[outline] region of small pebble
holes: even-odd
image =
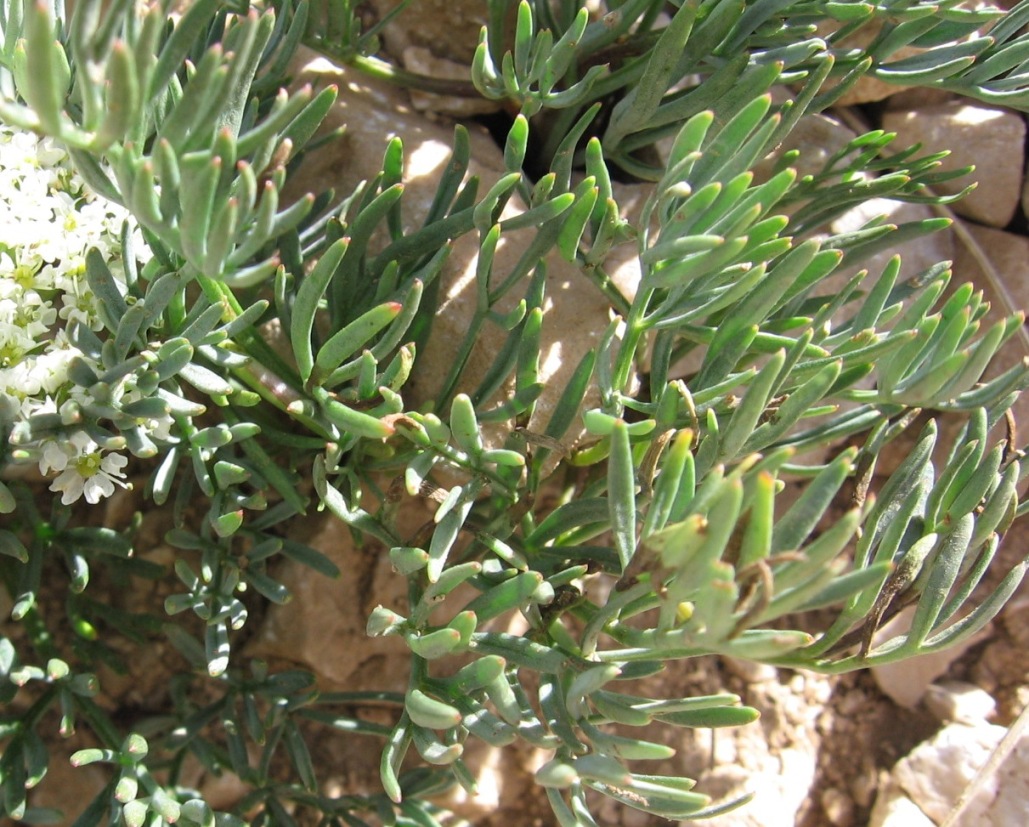
[[[749,684],[763,683],[776,680],[778,676],[778,670],[773,666],[743,659],[730,657],[723,658],[723,664],[728,671]]]
[[[820,797],[820,802],[827,818],[834,827],[850,827],[854,822],[854,806],[852,801],[845,793],[834,787],[830,787],[823,792]]]
[[[986,691],[972,684],[959,681],[942,681],[930,685],[926,691],[925,704],[929,712],[942,721],[950,722],[975,723],[988,720],[996,710],[996,702]]]

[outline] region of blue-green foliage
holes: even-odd
[[[44,3],[3,0],[0,4],[0,119],[62,141],[94,191],[131,211],[154,258],[119,282],[99,254],[86,261],[104,329],[73,326],[68,335],[85,356],[70,372],[81,398],[76,418],[42,417],[15,428],[5,462],[30,458],[33,441],[83,428],[98,445],[153,459],[147,498],[172,510],[176,589],[151,615],[121,613],[90,598],[90,572],[157,579],[169,572],[134,555],[134,526],[98,527],[61,503],[39,504],[23,483],[0,483],[0,572],[24,634],[0,638],[0,816],[45,821],[25,800],[48,766],[39,722],[56,715],[64,732],[80,725],[98,745],[73,760],[111,765],[110,783],[75,824],[209,825],[301,823],[289,812],[316,812],[326,824],[436,825],[445,813],[428,800],[453,780],[475,788],[462,748],[470,736],[499,747],[521,740],[554,754],[537,773],[561,825],[591,825],[588,789],[664,818],[700,818],[742,802],[712,802],[686,779],[649,774],[636,763],[669,757],[669,747],[623,734],[654,722],[687,727],[743,726],[757,716],[734,695],[650,700],[620,687],[676,659],[718,654],[833,673],[951,646],[984,626],[1020,583],[1023,563],[983,599],[975,590],[1019,508],[1020,450],[992,434],[1028,377],[1023,365],[983,382],[984,370],[1023,322],[1019,315],[985,326],[986,303],[968,286],[946,295],[946,264],[904,281],[896,258],[881,272],[860,272],[830,296],[819,290],[826,277],[947,224],[941,218],[892,227],[876,220],[849,234],[815,235],[836,215],[874,196],[937,204],[938,158],[900,147],[880,131],[861,136],[802,178],[779,147],[802,115],[824,111],[862,77],[941,88],[1007,107],[1029,108],[1029,2],[1007,12],[966,9],[953,0],[848,3],[624,0],[593,20],[580,0],[517,4],[494,0],[470,74],[475,91],[517,109],[503,152],[508,173],[486,192],[468,178],[469,139],[461,126],[424,225],[401,233],[403,142],[388,143],[381,173],[353,191],[284,202],[279,193],[331,105],[334,93],[280,92],[290,56],[300,43],[403,84],[445,92],[446,84],[400,71],[377,56],[379,27],[363,31],[353,3],[198,1],[172,23],[167,0],[137,18],[133,3],[80,0],[70,20]],[[368,621],[370,635],[402,637],[412,652],[407,693],[317,693],[307,672],[272,673],[233,647],[254,598],[280,603],[290,598],[269,563],[287,557],[348,583],[324,556],[286,537],[287,527],[322,507],[383,548],[410,592],[404,615],[379,607]],[[541,434],[524,430],[543,388],[538,374],[548,255],[569,261],[607,297],[617,317],[583,360]],[[97,701],[93,664],[118,659],[104,639],[117,631],[141,643],[164,635],[190,665],[174,678],[172,709],[127,731]],[[427,340],[451,241],[465,235],[477,240],[476,310],[434,404],[411,411],[403,390]],[[330,797],[321,790],[306,736],[313,726],[384,740],[381,795]],[[944,464],[933,466],[934,422],[874,498],[867,495],[877,458],[922,412],[964,411],[969,419]],[[187,754],[213,773],[231,769],[252,789],[233,814],[215,813],[179,780]],[[509,334],[491,372],[467,389],[464,368],[485,327],[499,325]],[[604,271],[610,251],[636,244],[642,276],[635,296],[622,296]],[[431,536],[403,537],[392,518],[398,506],[428,497],[437,506]],[[640,221],[627,222],[612,195],[612,176],[654,182]],[[533,230],[513,271],[494,273],[494,251],[506,232]],[[910,632],[872,645],[879,622],[910,602],[917,606]],[[836,613],[819,635],[790,629],[788,617],[818,608]],[[273,320],[287,333],[291,354],[285,359],[257,331]],[[529,625],[523,636],[500,632],[486,622],[518,611]],[[129,375],[147,399],[122,405],[110,390]],[[367,702],[395,709],[391,726],[355,714]],[[584,444],[564,444],[589,394]],[[48,630],[68,618],[75,638],[63,651]],[[508,425],[503,446],[484,445],[483,425]],[[169,416],[170,433],[151,439],[139,423]],[[805,482],[788,509],[777,499],[787,479]],[[20,686],[33,701],[29,713],[6,711]],[[691,352],[701,367],[683,379],[671,367]],[[400,770],[412,746],[424,765]],[[771,155],[774,169],[759,180],[753,170]],[[512,390],[500,407],[486,405],[504,385]],[[860,48],[849,35],[875,31]],[[522,213],[500,218],[514,198]]]

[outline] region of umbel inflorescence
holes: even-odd
[[[0,579],[11,603],[0,632],[0,817],[40,821],[61,816],[31,808],[31,794],[53,764],[51,733],[77,738],[73,765],[99,764],[107,780],[75,825],[386,824],[436,826],[453,819],[439,797],[454,783],[476,790],[468,742],[539,750],[537,782],[562,827],[593,824],[598,797],[666,819],[702,818],[744,803],[745,797],[714,802],[687,778],[647,771],[675,750],[638,729],[742,727],[758,715],[733,694],[650,698],[647,679],[677,659],[722,656],[837,673],[944,648],[982,630],[1019,586],[1027,564],[990,576],[1003,533],[1022,512],[1023,453],[1007,414],[1029,378],[1025,363],[987,374],[1001,347],[1021,330],[1022,314],[987,320],[988,303],[970,284],[950,289],[946,262],[906,277],[896,256],[874,267],[873,256],[946,226],[945,218],[827,230],[842,212],[876,198],[945,205],[932,188],[961,174],[878,130],[857,136],[812,166],[784,146],[802,118],[828,110],[862,79],[936,88],[1014,109],[1029,109],[1028,3],[1004,12],[946,0],[851,3],[627,0],[619,3],[490,1],[466,82],[403,71],[381,54],[380,38],[407,1],[374,23],[351,2],[129,2],[0,0]],[[370,612],[367,634],[400,640],[410,655],[404,690],[320,692],[310,671],[270,667],[237,644],[252,615],[289,601],[280,563],[293,560],[353,591],[353,575],[297,538],[322,509],[368,554],[386,556],[406,598]],[[478,164],[462,125],[424,203],[411,197],[404,140],[383,134],[373,173],[343,191],[287,196],[287,179],[313,160],[356,152],[339,130],[318,131],[353,83],[316,90],[292,80],[302,57],[318,54],[381,81],[502,102],[497,169]],[[596,335],[555,386],[545,360],[567,334],[553,315],[561,272],[604,304]],[[131,671],[158,642],[180,657],[161,710],[118,709],[95,670]],[[379,739],[381,790],[339,791],[323,783],[320,750],[327,737]],[[217,813],[190,782],[188,767],[239,777],[240,796]],[[133,476],[136,515],[114,526],[83,506],[120,494]],[[440,308],[466,313],[439,369]],[[141,547],[146,519],[160,520],[170,561]],[[952,445],[939,445],[938,413],[965,417]],[[880,485],[875,469],[906,433],[909,448]],[[612,278],[616,259],[634,264],[631,289]],[[618,203],[625,181],[640,187],[638,210]],[[881,626],[907,609],[910,626],[883,636]]]
[[[37,461],[40,473],[53,479],[49,490],[61,493],[65,506],[83,497],[92,504],[113,493],[116,484],[124,486],[126,455],[99,446],[86,430],[76,430],[88,392],[69,377],[73,361],[96,369],[96,364],[69,339],[68,326],[80,325],[95,333],[103,328],[101,310],[86,277],[86,254],[92,249],[117,273],[123,253],[123,237],[143,261],[151,256],[129,214],[121,207],[95,195],[75,171],[66,150],[49,138],[41,138],[17,128],[0,126],[0,325],[0,391],[13,459]],[[167,441],[170,418],[166,416],[140,422],[152,438]],[[129,402],[142,396],[128,377],[110,390],[117,399]],[[66,427],[47,434],[27,428],[27,422],[48,417]]]

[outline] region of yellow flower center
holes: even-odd
[[[101,469],[101,464],[102,460],[100,451],[81,455],[75,462],[75,468],[77,473],[84,479],[88,479],[97,474]]]
[[[33,287],[35,273],[36,269],[26,265],[18,265],[13,272],[13,281],[19,285],[23,290],[27,290]]]
[[[10,342],[0,345],[0,367],[12,367],[20,362],[25,354],[25,350]]]

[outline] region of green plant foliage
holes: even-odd
[[[688,779],[649,774],[645,762],[670,757],[670,747],[625,733],[654,723],[697,728],[746,726],[758,715],[737,697],[643,698],[634,683],[677,659],[719,655],[838,673],[941,649],[981,630],[1019,586],[1026,562],[1005,573],[990,595],[977,591],[1019,506],[1025,454],[997,431],[1029,375],[1024,363],[985,381],[986,368],[1023,322],[1021,314],[986,325],[987,305],[970,284],[949,291],[947,264],[902,280],[897,257],[880,271],[855,270],[872,255],[946,226],[945,218],[894,226],[877,219],[845,235],[822,232],[830,220],[873,197],[939,204],[940,156],[893,146],[891,134],[863,134],[804,177],[780,146],[803,115],[824,111],[862,77],[935,88],[1029,110],[1029,8],[967,10],[955,0],[862,2],[622,1],[592,17],[581,0],[494,1],[465,84],[413,76],[378,56],[378,36],[391,17],[365,30],[352,2],[198,0],[173,18],[170,2],[78,0],[70,17],[59,3],[0,0],[0,120],[62,145],[91,190],[130,213],[150,254],[138,268],[127,224],[117,266],[94,248],[82,264],[97,323],[69,322],[66,338],[76,350],[61,407],[20,418],[0,404],[0,466],[48,462],[57,443],[90,445],[81,474],[120,475],[100,458],[120,451],[151,464],[147,498],[172,512],[175,590],[152,615],[115,611],[89,594],[96,571],[123,583],[168,577],[164,567],[136,555],[134,526],[99,527],[65,501],[38,502],[26,482],[0,481],[0,573],[22,633],[0,637],[0,817],[46,822],[26,800],[49,766],[43,722],[87,730],[94,744],[72,760],[103,765],[111,781],[75,824],[169,825],[300,824],[304,812],[326,824],[440,825],[448,813],[431,799],[455,781],[474,791],[474,771],[462,758],[469,737],[500,748],[520,740],[553,755],[536,773],[561,825],[594,825],[595,793],[667,819],[704,818],[745,801],[713,802]],[[336,91],[288,90],[287,64],[301,43],[403,86],[503,100],[514,114],[503,150],[507,173],[487,189],[468,177],[470,138],[461,126],[423,226],[404,234],[403,141],[389,142],[379,173],[350,193],[319,193],[288,203],[282,191],[332,104]],[[406,693],[319,693],[307,671],[270,672],[235,646],[253,601],[288,601],[273,562],[287,557],[349,584],[326,557],[289,537],[287,528],[322,508],[382,547],[409,589],[405,613],[378,607],[368,620],[368,635],[401,637],[412,654]],[[546,325],[547,258],[561,256],[608,298],[614,316],[596,348],[585,356],[541,433],[525,430],[540,394],[540,340]],[[138,642],[165,637],[191,666],[175,677],[166,714],[126,726],[97,701],[96,666],[120,657],[104,639],[116,630]],[[429,336],[451,242],[463,236],[476,242],[475,310],[437,398],[415,411],[403,396]],[[307,733],[313,728],[380,741],[382,793],[331,797],[321,788]],[[216,813],[180,778],[187,755],[211,772],[234,771],[251,790],[231,813]],[[632,298],[612,286],[605,265],[617,245],[634,245],[643,275]],[[653,184],[639,221],[626,220],[611,193],[618,175]],[[468,359],[492,325],[508,334],[489,371],[469,388]],[[918,427],[913,449],[878,491],[868,491],[878,457]],[[430,530],[411,538],[396,528],[396,509],[427,499],[436,507]],[[934,414],[959,411],[968,419],[953,446],[938,446]],[[493,272],[498,242],[525,229],[513,269]],[[914,605],[912,628],[885,641],[874,636],[882,622]],[[74,651],[61,651],[48,630],[66,621],[75,633]],[[500,633],[491,619],[522,614],[527,634]],[[370,702],[394,711],[389,726],[358,714]],[[272,322],[285,333],[287,356],[261,333]],[[683,378],[672,367],[691,353],[701,367]],[[856,271],[843,288],[824,291],[827,277]],[[27,713],[7,708],[19,689],[32,701]],[[506,428],[502,446],[483,437],[487,426]],[[589,438],[567,448],[580,417]],[[801,490],[786,506],[786,483]]]

